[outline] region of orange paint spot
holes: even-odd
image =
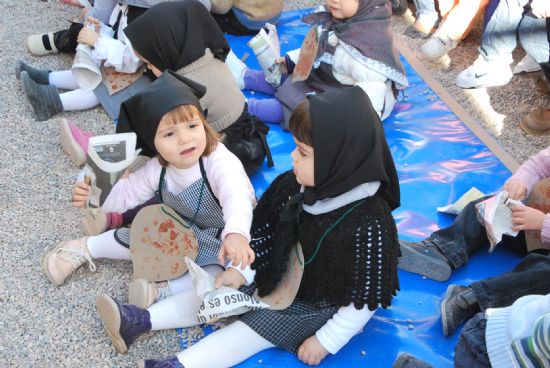
[[[178,234],[175,231],[171,230],[170,233],[170,240],[174,240],[176,239]]]
[[[149,228],[148,227],[144,227],[143,230],[145,232],[149,232]]]

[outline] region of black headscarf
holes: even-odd
[[[153,157],[158,153],[155,147],[154,142],[155,137],[158,126],[163,116],[168,112],[181,105],[195,105],[201,112],[202,110],[199,100],[206,92],[206,88],[202,85],[168,70],[161,75],[158,79],[146,87],[139,93],[122,103],[116,129],[117,133],[135,132],[137,135],[137,148],[142,148],[142,154],[146,156]]]
[[[137,19],[125,28],[124,32],[135,50],[143,57],[161,71],[168,69],[176,71],[194,62],[205,54],[205,49],[209,48],[217,59],[224,61],[230,49],[229,45],[219,27],[204,5],[195,0],[187,0],[182,2],[170,3],[161,3],[153,6]]]
[[[400,203],[400,194],[398,177],[394,162],[387,142],[380,118],[374,109],[368,96],[359,86],[353,86],[308,96],[310,104],[310,111],[314,152],[314,172],[315,188],[306,188],[305,203],[310,205],[316,200],[335,197],[344,193],[361,184],[374,181],[381,181],[381,193],[392,209],[399,207]]]
[[[399,182],[394,162],[386,140],[381,120],[374,109],[368,96],[360,87],[353,86],[333,90],[318,94],[308,95],[312,128],[312,134],[314,153],[314,187],[306,187],[304,192],[291,197],[280,214],[281,221],[295,221],[303,208],[303,204],[313,205],[317,200],[336,197],[363,183],[381,181],[380,193],[392,210],[400,206],[400,193]]]

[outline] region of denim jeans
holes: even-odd
[[[534,252],[527,255],[519,265],[509,272],[470,284],[473,290],[481,309],[503,307],[510,305],[519,297],[532,294],[545,294],[550,293],[550,255]],[[489,243],[484,226],[478,220],[474,205],[490,197],[485,197],[478,200],[470,202],[457,217],[451,226],[435,231],[429,238],[449,260],[453,267],[457,268],[467,263],[470,256],[480,249],[487,247]],[[504,235],[498,246],[504,246],[522,253],[526,253],[525,233],[521,232],[515,237]]]
[[[490,368],[491,366],[487,352],[485,334],[487,321],[485,317],[485,312],[478,313],[466,323],[458,339],[455,349],[454,368]]]
[[[550,293],[550,255],[535,253],[529,253],[512,271],[493,277],[470,284],[482,311],[488,308],[497,308],[506,307],[514,303],[518,298],[528,295],[544,295]]]
[[[524,8],[531,1],[527,0],[491,0],[486,9],[484,21],[484,28],[479,51],[486,61],[499,61],[512,62],[512,51],[516,48],[518,36],[523,48],[538,62],[547,62],[549,59],[549,51],[550,47],[547,35],[547,23],[545,19],[537,19],[528,14]]]
[[[460,267],[468,262],[470,256],[479,250],[488,246],[489,242],[485,228],[478,220],[475,205],[491,196],[487,196],[475,201],[470,202],[456,218],[452,225],[446,228],[441,229],[431,234],[430,238],[446,257],[455,269]],[[500,245],[506,246],[522,253],[526,253],[526,245],[523,232],[520,232],[517,237],[513,237],[504,235]]]

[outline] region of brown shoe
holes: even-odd
[[[519,124],[521,129],[526,133],[538,136],[550,134],[550,110],[535,110],[525,116]]]
[[[129,288],[129,299],[128,304],[132,304],[144,309],[156,302],[167,298],[168,297],[173,296],[168,282],[149,282],[144,279],[138,279],[130,283]]]

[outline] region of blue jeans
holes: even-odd
[[[485,317],[485,312],[475,314],[475,316],[468,321],[462,330],[455,347],[454,368],[490,368],[491,366],[487,352],[485,334],[487,321]]]
[[[528,0],[491,0],[486,9],[484,21],[484,28],[479,51],[487,62],[496,61],[512,62],[512,51],[516,48],[518,37],[522,46],[526,51],[530,55],[538,62],[549,62],[549,58],[550,48],[547,23],[546,19],[537,19],[527,13],[524,7],[531,2]]]
[[[532,252],[525,257],[522,262],[511,271],[491,278],[472,283],[471,286],[481,309],[503,307],[510,305],[519,297],[532,294],[545,294],[550,293],[550,255]],[[485,197],[478,200],[470,202],[457,217],[451,226],[435,231],[429,238],[445,256],[455,269],[467,263],[471,255],[483,248],[487,247],[489,243],[484,226],[478,220],[474,205],[490,197]],[[516,237],[504,235],[501,242],[498,246],[504,246],[525,254],[526,248],[524,233],[520,232]]]

